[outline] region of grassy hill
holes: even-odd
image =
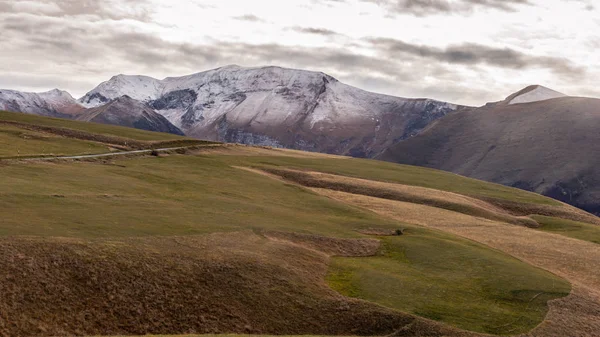
[[[93,134],[120,137],[143,141],[154,141],[175,140],[183,138],[179,136],[167,133],[152,132],[124,127],[95,123],[75,121],[58,118],[41,117],[36,115],[0,111],[0,123],[15,123],[31,125],[31,126],[66,129],[77,130]]]
[[[21,161],[9,153],[0,162],[0,314],[0,335],[73,335],[205,334],[209,333],[319,335],[477,336],[484,334],[511,335],[541,329],[561,320],[544,319],[575,299],[571,293],[586,285],[593,294],[597,271],[592,266],[572,269],[587,277],[571,278],[562,264],[560,270],[544,267],[508,250],[497,249],[453,233],[454,227],[430,228],[443,223],[432,216],[442,211],[446,220],[474,229],[493,226],[553,240],[588,250],[581,263],[598,256],[594,236],[600,233],[597,218],[577,209],[539,195],[429,169],[287,150],[197,143],[184,138],[113,127],[5,113],[0,113],[0,127],[15,131],[2,133],[14,148],[29,140],[13,133],[39,132],[54,149],[36,152],[33,143],[29,155],[72,154],[102,152],[103,140],[128,142],[127,148],[152,148],[168,144],[189,145],[188,149],[152,156],[146,154],[73,160]],[[593,313],[569,331],[585,331],[595,322],[593,295],[583,306]],[[57,135],[43,128],[74,130]],[[411,213],[409,207],[432,211]],[[392,208],[377,208],[387,202]]]
[[[82,122],[17,113],[0,111],[0,158],[21,158],[45,156],[54,156],[103,153],[120,150],[130,150],[148,148],[169,147],[202,144],[206,142],[165,133],[150,132],[129,128]]]

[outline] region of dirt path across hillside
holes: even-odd
[[[567,297],[550,302],[550,310],[544,322],[526,336],[537,337],[555,336],[559,337],[600,336],[600,245],[563,236],[493,221],[428,206],[352,194],[324,189],[311,189],[316,192],[334,199],[369,210],[405,222],[432,228],[464,237],[502,251],[526,262],[554,273],[568,280],[573,286],[573,292]]]
[[[112,157],[141,154],[149,154],[155,152],[161,153],[177,151],[180,150],[197,149],[200,147],[212,147],[215,145],[191,145],[193,146],[174,147],[151,149],[138,150],[126,151],[112,152],[96,154],[75,155],[65,156],[42,156],[36,157],[16,158],[0,159],[7,161],[9,160],[14,161],[41,161],[64,160],[69,160],[90,159]]]

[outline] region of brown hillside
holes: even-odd
[[[507,105],[506,101],[471,110],[467,110],[442,118],[422,134],[393,146],[377,158],[383,160],[440,169],[471,177],[538,192],[595,213],[600,213],[600,135],[600,99],[565,97],[530,103]]]
[[[273,240],[248,232],[192,237],[102,240],[21,238],[9,237],[0,240],[0,336],[117,335],[208,333],[316,334],[335,335],[382,335],[401,330],[404,336],[475,336],[439,324],[388,309],[369,302],[345,298],[326,286],[324,279],[330,257],[318,248],[337,240],[272,233],[278,239]],[[363,255],[366,247],[376,240],[357,240],[357,248],[352,248],[352,239],[332,243],[346,253],[355,250]]]

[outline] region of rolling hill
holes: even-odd
[[[14,148],[32,138],[15,136],[15,130],[37,133],[37,142],[52,142],[57,135],[70,144],[69,154],[85,153],[87,144],[110,148],[116,153],[138,148],[153,149],[176,145],[178,150],[81,159],[61,159],[53,149],[40,148],[26,160],[12,156],[0,158],[0,289],[0,334],[11,336],[190,334],[234,334],[464,336],[514,335],[541,336],[590,335],[600,327],[600,273],[595,266],[600,257],[600,219],[576,208],[538,194],[426,168],[283,149],[202,142],[178,136],[103,125],[4,112],[0,114],[1,137],[9,137]]]
[[[92,154],[158,148],[165,148],[196,145],[210,143],[203,141],[182,137],[171,134],[145,131],[128,128],[54,118],[50,118],[18,113],[0,111],[0,159],[11,159],[35,157],[47,157]]]
[[[436,168],[475,178],[533,191],[560,200],[596,214],[600,213],[600,148],[594,145],[600,143],[600,99],[566,96],[546,88],[533,85],[510,96],[505,101],[489,104],[477,109],[459,112],[438,121],[421,134],[389,148],[378,159],[407,164]]]

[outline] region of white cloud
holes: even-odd
[[[412,5],[406,13],[394,11],[396,1],[346,0],[288,0],[284,1],[206,0],[143,0],[107,1],[101,6],[90,0],[48,0],[26,1],[0,0],[0,41],[4,48],[0,56],[0,85],[9,88],[40,91],[60,87],[80,96],[97,83],[117,73],[140,73],[156,77],[182,75],[232,63],[251,66],[271,64],[324,71],[350,84],[370,90],[406,97],[428,97],[466,104],[481,105],[488,101],[498,100],[527,85],[538,83],[575,95],[596,94],[594,81],[600,74],[596,32],[600,30],[599,10],[586,1],[541,0],[505,2],[499,6],[497,0],[438,0],[436,8],[417,12],[414,6],[432,1],[407,1]],[[391,50],[388,46],[373,44],[374,40],[402,42]],[[44,80],[31,80],[36,75]]]

